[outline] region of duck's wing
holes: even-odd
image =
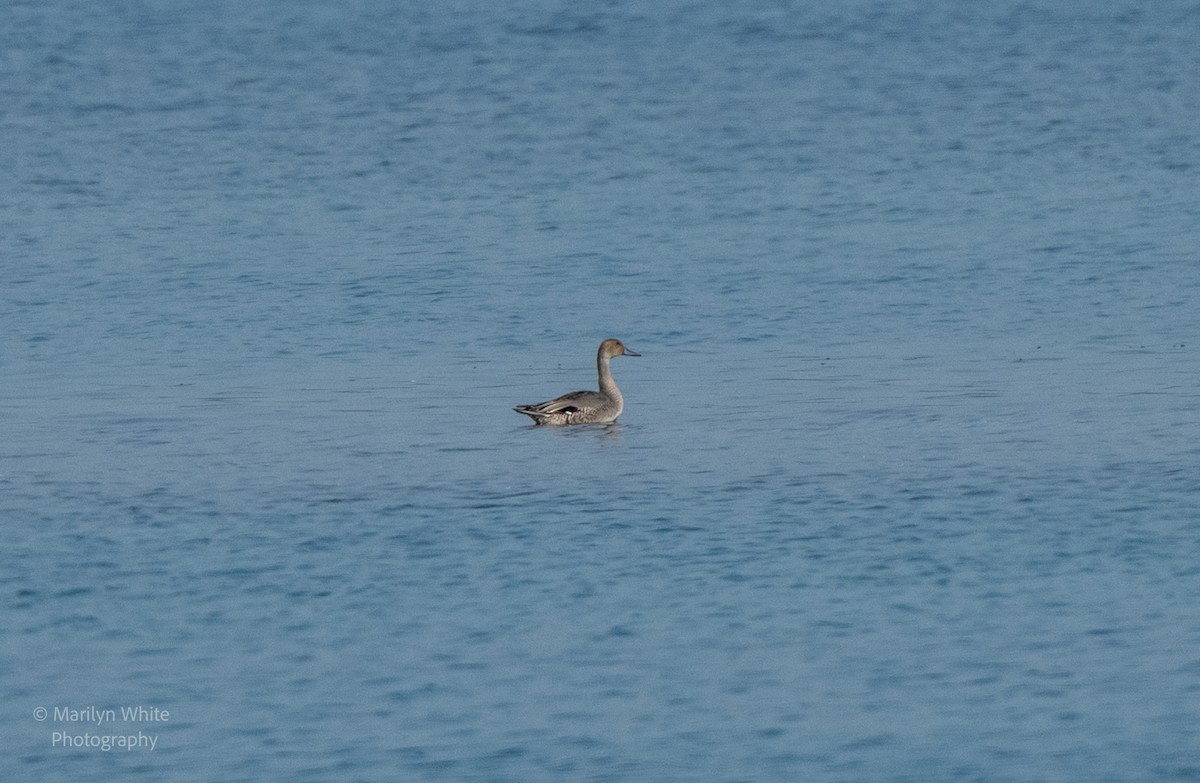
[[[582,390],[572,392],[542,403],[516,406],[514,410],[532,416],[545,416],[575,412],[595,406],[598,402],[602,401],[598,392]]]

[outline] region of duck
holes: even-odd
[[[641,356],[626,347],[620,340],[610,338],[603,341],[597,350],[597,362],[599,391],[574,391],[544,402],[513,407],[514,411],[529,416],[538,425],[605,424],[615,421],[623,410],[623,397],[611,374],[610,361],[615,356]]]

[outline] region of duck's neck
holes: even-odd
[[[600,353],[597,358],[598,376],[599,391],[608,396],[619,400],[623,399],[621,393],[612,376],[610,368],[610,357]]]

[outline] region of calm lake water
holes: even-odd
[[[1200,15],[1195,2],[1086,2],[608,3],[67,3],[7,2],[0,20],[0,508],[0,779],[52,781],[1175,781],[1200,780]],[[535,428],[509,408],[595,384],[594,351],[609,336],[644,354],[613,361],[627,411],[610,427]],[[134,747],[95,747],[109,737],[133,737]]]

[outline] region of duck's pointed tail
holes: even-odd
[[[547,414],[535,410],[536,406],[530,405],[519,405],[512,408],[514,411],[528,416],[537,424],[542,424]]]

